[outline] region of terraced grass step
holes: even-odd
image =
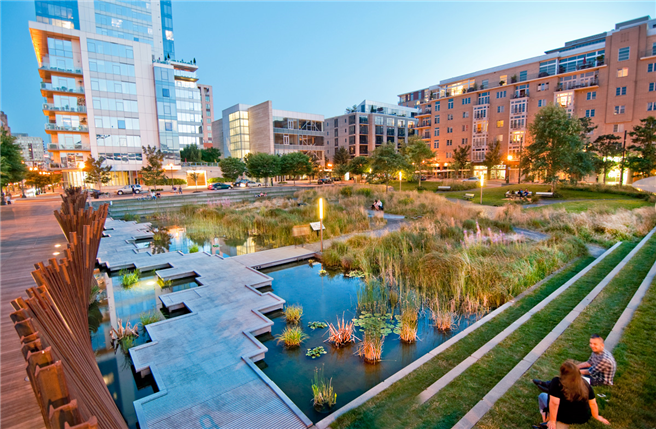
[[[516,303],[505,312],[461,340],[456,347],[450,347],[411,374],[396,383],[370,400],[340,417],[329,426],[334,428],[351,427],[413,427],[421,424],[426,418],[426,425],[432,427],[432,423],[438,423],[444,417],[433,412],[434,401],[429,401],[427,405],[420,408],[415,402],[416,396],[441,377],[466,359],[478,349],[497,335],[573,277],[592,262],[593,258],[583,258],[571,267],[556,275],[548,281],[536,288]],[[623,245],[597,265],[558,299],[569,300],[577,298],[576,303],[590,290],[634,247],[629,243]],[[451,419],[439,427],[450,427],[457,422],[457,417]],[[482,396],[495,383],[492,383],[478,398]],[[460,416],[464,415],[465,409]]]

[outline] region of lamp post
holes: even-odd
[[[402,173],[403,172],[399,171],[399,191],[403,190],[401,189],[402,183]]]
[[[482,201],[483,189],[485,178],[485,173],[483,172],[481,172],[480,187],[480,203],[482,206]]]
[[[171,163],[169,163],[166,167],[170,169],[171,171],[171,182],[172,192],[173,190],[173,169],[174,165]]]
[[[511,162],[513,158],[512,154],[509,154],[507,157],[508,162],[506,165],[506,184],[509,184],[510,178],[510,162]]]
[[[323,226],[322,222],[323,218],[323,199],[319,197],[319,211],[320,227],[319,225],[320,233],[320,249],[322,253],[323,251]]]

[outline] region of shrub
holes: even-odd
[[[123,219],[125,221],[137,221],[137,223],[140,219],[140,215],[135,214],[131,213],[127,212],[129,213],[124,214]]]
[[[427,188],[423,186],[417,186],[416,190],[419,191],[423,191],[427,190]]]
[[[369,198],[372,196],[372,192],[370,188],[357,188],[355,192],[356,195],[361,195],[367,197],[365,198]]]
[[[340,190],[340,195],[347,197],[351,197],[353,193],[353,188],[350,186],[345,186],[347,187],[342,187]]]
[[[189,247],[189,253],[195,253],[199,252],[199,248],[198,245],[194,244],[193,245]]]
[[[285,318],[287,323],[294,324],[298,324],[303,314],[303,310],[302,306],[298,305],[290,305],[285,308],[284,311]]]
[[[213,177],[215,178],[210,178],[206,181],[209,183],[230,183],[233,181],[229,179],[222,177]]]
[[[288,348],[298,347],[309,336],[302,332],[301,328],[297,326],[287,326],[283,331],[283,332],[275,337],[277,340],[277,344],[283,343]]]
[[[140,315],[140,321],[143,328],[147,325],[158,322],[162,320],[164,320],[164,318],[162,314],[158,309],[155,309],[149,312],[145,312]]]
[[[332,385],[332,378],[326,381],[324,376],[323,366],[322,369],[315,368],[314,380],[312,384],[313,400],[314,407],[319,410],[327,406],[329,408],[335,405],[337,396],[334,392]]]
[[[120,270],[119,274],[122,278],[121,283],[123,287],[128,288],[132,286],[138,282],[140,278],[140,271],[136,268],[133,272],[126,269],[122,269],[124,270]]]

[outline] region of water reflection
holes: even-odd
[[[197,246],[199,251],[221,256],[227,257],[253,253],[263,249],[256,242],[254,237],[232,239],[224,237],[210,237],[206,233],[198,231],[194,231],[190,228],[174,226],[156,228],[152,241],[141,242],[135,244],[140,251],[149,251],[154,254],[159,253],[179,251],[187,254],[192,247]]]

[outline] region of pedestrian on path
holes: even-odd
[[[178,192],[181,196],[183,194],[183,190],[181,184],[178,188]]]

